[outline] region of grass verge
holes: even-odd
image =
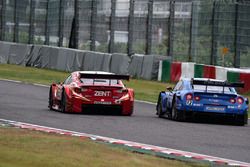
[[[139,166],[148,167],[154,166],[161,167],[194,167],[205,166],[206,164],[176,161],[177,160],[170,160],[148,155],[136,154],[117,147],[110,147],[107,145],[93,142],[88,139],[85,139],[74,137],[51,134],[35,131],[14,128],[6,127],[0,127],[0,167],[27,167],[31,166],[42,167],[62,167],[67,166],[76,167],[80,166],[103,167],[117,166],[122,167],[141,167]]]

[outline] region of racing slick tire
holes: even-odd
[[[183,111],[178,111],[176,108],[176,104],[174,100],[172,107],[171,114],[171,116],[172,120],[179,121],[184,121],[185,119]]]
[[[246,114],[244,114],[244,115],[236,117],[235,122],[236,125],[241,126],[245,126],[243,125],[247,124],[248,115]]]
[[[53,110],[53,104],[52,91],[52,87],[50,87],[49,96],[49,102],[48,100],[49,103],[48,108],[51,110]]]
[[[132,116],[133,112],[132,110],[131,112],[124,114],[123,113],[120,115],[125,116]]]
[[[162,105],[161,98],[159,98],[157,105],[157,109],[156,116],[157,114],[159,118],[162,118],[164,114],[162,111]]]
[[[62,113],[66,113],[66,108],[67,100],[66,95],[64,89],[62,93],[61,106],[61,111]]]

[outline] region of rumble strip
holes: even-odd
[[[45,132],[71,136],[83,138],[87,138],[91,140],[110,144],[118,146],[122,146],[137,152],[148,154],[152,154],[163,157],[168,158],[180,160],[188,160],[199,161],[220,165],[226,165],[233,166],[246,167],[250,167],[250,163],[248,163],[237,161],[222,158],[205,155],[189,152],[182,151],[173,149],[155,146],[128,141],[111,138],[105,137],[89,134],[54,128],[50,127],[42,126],[31,124],[19,122],[2,119],[0,119],[0,127],[3,126],[9,126],[23,129],[27,129]]]

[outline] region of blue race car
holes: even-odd
[[[191,78],[187,79],[182,79],[178,82],[174,88],[168,87],[166,91],[160,92],[156,108],[157,112],[156,114],[160,117],[167,117],[174,120],[179,121],[185,121],[188,117],[192,117],[197,114],[202,114],[227,116],[232,117],[236,124],[244,126],[248,120],[248,99],[238,94],[235,89],[237,87],[244,87],[244,83],[230,83],[226,81],[210,79],[206,78]]]

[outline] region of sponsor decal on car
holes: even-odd
[[[101,97],[110,97],[111,95],[111,91],[95,91],[94,96]]]
[[[112,102],[108,101],[94,101],[94,104],[106,104],[104,105],[112,104]]]
[[[186,103],[186,105],[192,105],[193,103],[193,101],[191,100],[187,100]]]
[[[208,111],[222,112],[225,111],[225,107],[213,106],[206,106],[205,110],[206,109]]]
[[[193,106],[197,106],[198,107],[203,106],[203,104],[198,103],[194,103]]]

